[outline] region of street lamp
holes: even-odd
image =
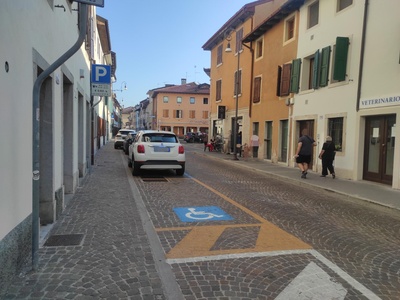
[[[240,69],[239,65],[240,59],[240,55],[241,49],[238,49],[237,56],[237,68],[235,80],[235,86],[236,84],[235,93],[236,93],[235,98],[235,115],[233,133],[233,139],[234,155],[233,160],[238,160],[237,153],[237,137],[238,131],[237,133],[238,125],[238,105],[239,85],[239,73]],[[225,48],[225,52],[229,53],[233,51],[230,47],[230,39],[228,39],[228,44],[226,50]]]
[[[113,91],[117,91],[122,92],[125,90],[127,90],[127,86],[125,85],[127,85],[126,81],[123,81],[121,84],[121,88],[119,89],[113,89]]]

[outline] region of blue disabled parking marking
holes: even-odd
[[[200,207],[186,207],[172,208],[178,216],[182,222],[192,222],[211,221],[232,220],[233,218],[228,214],[220,208],[216,206],[204,206]]]

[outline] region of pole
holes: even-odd
[[[40,188],[40,88],[45,79],[66,61],[79,50],[85,38],[87,23],[87,4],[80,4],[80,28],[78,40],[73,46],[37,77],[33,86],[32,101],[33,101],[32,108],[32,137],[33,135],[32,144],[32,178],[32,269],[37,271],[38,263],[39,235],[39,218],[40,200],[39,196]]]
[[[234,125],[233,132],[234,153],[233,161],[234,160],[238,160],[237,153],[237,133],[238,121],[237,123],[238,115],[238,104],[239,84],[239,69],[240,55],[240,51],[239,49],[237,56],[238,57],[237,62],[236,82],[236,86],[235,113]]]

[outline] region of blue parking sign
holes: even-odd
[[[111,84],[111,66],[109,65],[101,65],[93,64],[92,67],[91,81],[92,83],[103,84]]]

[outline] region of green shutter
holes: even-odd
[[[313,80],[312,85],[313,89],[318,89],[319,85],[319,81],[320,65],[320,54],[319,50],[317,50],[314,55],[314,59],[313,74]]]
[[[292,71],[290,81],[290,92],[297,93],[299,92],[299,88],[300,72],[301,64],[301,60],[300,58],[292,61]]]
[[[328,47],[323,48],[321,52],[321,63],[320,82],[320,87],[324,87],[328,85],[329,64],[330,58],[331,46],[326,46]]]
[[[333,80],[344,81],[346,77],[347,60],[349,43],[349,38],[345,37],[337,37],[336,40],[336,45],[334,63],[334,64]]]

